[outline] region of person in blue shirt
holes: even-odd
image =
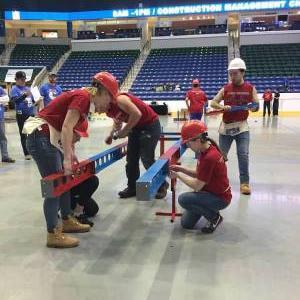
[[[19,130],[23,152],[26,160],[32,159],[27,150],[26,145],[26,140],[27,136],[22,133],[23,127],[25,122],[30,116],[34,116],[34,106],[33,108],[35,102],[31,93],[30,88],[26,86],[25,81],[26,83],[26,74],[22,71],[18,71],[15,75],[16,85],[14,85],[10,93],[10,97],[11,101],[15,104],[16,114],[16,118]]]
[[[51,101],[53,99],[58,96],[62,93],[62,90],[60,86],[56,84],[57,79],[57,75],[54,73],[50,73],[48,77],[49,83],[47,83],[43,84],[40,88],[40,93],[43,98],[43,107],[46,107]]]
[[[5,135],[5,126],[4,117],[5,105],[8,104],[9,100],[7,94],[4,89],[0,86],[0,147],[2,159],[2,162],[10,163],[14,163],[16,161],[10,157],[9,156],[7,146],[7,139]]]

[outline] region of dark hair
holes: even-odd
[[[208,141],[214,146],[216,147],[219,152],[222,156],[225,162],[229,160],[228,159],[221,149],[220,148],[216,141],[213,139],[209,137],[208,136],[207,132],[203,134],[202,134],[200,138],[201,142],[204,143]]]
[[[192,84],[193,87],[196,88],[194,87],[199,87],[199,84]]]
[[[15,74],[15,79],[26,79],[26,75],[25,72],[21,71],[17,71]]]

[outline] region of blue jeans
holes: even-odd
[[[202,112],[198,112],[196,113],[190,113],[190,120],[201,120],[203,112],[202,114]]]
[[[7,159],[9,157],[7,147],[7,139],[5,135],[5,124],[4,119],[0,119],[0,147],[1,151],[2,159]]]
[[[39,170],[41,176],[45,177],[51,174],[59,172],[63,169],[63,156],[61,152],[55,147],[50,143],[50,138],[37,130],[31,134],[27,138],[27,148],[29,152],[32,156],[36,163]],[[60,208],[63,219],[64,218],[71,214],[70,201],[70,193],[68,192],[63,194],[59,197],[47,198],[44,199],[44,206],[43,204],[44,211],[47,227],[48,232],[52,232],[57,225],[58,219],[58,212]]]
[[[225,156],[227,156],[233,141],[234,140],[236,141],[236,145],[237,151],[240,179],[240,183],[249,183],[249,148],[250,136],[249,131],[246,131],[234,136],[220,134],[219,137],[219,145]]]
[[[217,196],[211,193],[203,191],[199,192],[187,192],[180,195],[178,199],[179,204],[185,209],[185,211],[181,219],[181,224],[183,228],[188,229],[193,229],[196,224],[203,215],[208,221],[214,220],[218,215],[219,211],[227,207],[229,205],[224,200]]]

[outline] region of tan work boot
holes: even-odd
[[[58,228],[55,228],[53,233],[48,233],[47,238],[47,247],[52,248],[70,248],[77,247],[79,244],[79,240],[73,237],[65,235],[62,232],[62,228],[56,227]]]
[[[86,224],[82,224],[75,218],[71,216],[69,216],[67,220],[63,220],[63,232],[66,233],[81,233],[90,231],[91,227],[90,225]]]
[[[245,195],[249,195],[251,194],[251,190],[249,184],[247,183],[242,183],[240,186],[240,192]]]

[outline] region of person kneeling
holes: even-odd
[[[80,223],[85,224],[92,226],[95,224],[87,218],[95,217],[99,210],[99,207],[96,201],[91,197],[97,189],[99,185],[99,180],[97,176],[93,176],[80,184],[76,186],[71,189],[71,207],[74,215]]]
[[[227,170],[224,157],[217,144],[212,139],[208,137],[207,128],[203,122],[194,120],[186,122],[183,126],[181,132],[182,142],[186,144],[193,151],[198,155],[197,167],[193,170],[182,166],[176,165],[170,166],[170,178],[177,178],[195,191],[187,192],[180,195],[178,201],[185,210],[181,220],[182,227],[186,229],[193,229],[203,215],[208,221],[207,225],[200,230],[204,233],[213,233],[223,220],[223,218],[220,214],[219,211],[225,208],[230,204],[232,196],[227,174]]]

